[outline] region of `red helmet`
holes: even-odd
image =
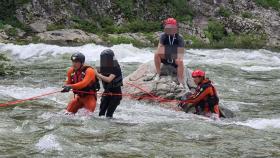
[[[168,25],[178,26],[177,25],[177,20],[173,18],[169,18],[164,21],[165,22],[165,26]]]
[[[192,77],[205,77],[205,72],[199,69],[192,72]]]

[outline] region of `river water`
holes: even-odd
[[[99,109],[98,105],[95,113],[91,116],[87,115],[84,110],[80,110],[76,116],[65,116],[63,113],[71,94],[55,94],[37,100],[0,108],[0,157],[118,157],[122,158],[131,157],[252,157],[280,157],[280,57],[279,53],[262,50],[232,50],[228,49],[216,50],[196,50],[187,50],[185,58],[186,65],[192,69],[200,68],[207,71],[207,76],[213,80],[218,90],[222,105],[232,110],[236,114],[236,118],[215,121],[191,114],[187,114],[166,109],[146,103],[129,100],[122,101],[115,114],[115,119],[109,120],[97,116]],[[90,44],[78,47],[63,47],[41,44],[33,44],[21,46],[10,44],[0,44],[0,53],[5,53],[11,58],[17,69],[24,73],[20,75],[2,77],[0,81],[0,102],[4,102],[31,97],[59,89],[63,83],[67,68],[71,64],[69,59],[72,52],[79,51],[86,55],[87,63],[92,64],[98,59],[101,51],[107,47]],[[150,48],[144,49],[139,49],[129,45],[118,45],[111,47],[115,52],[116,56],[123,66],[124,74],[127,75],[137,68],[140,64],[153,59],[153,52]]]

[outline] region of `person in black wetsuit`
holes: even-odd
[[[115,58],[114,52],[110,49],[103,50],[100,56],[100,73],[97,73],[97,77],[102,81],[104,92],[101,99],[100,109],[99,116],[104,116],[105,114],[107,118],[113,118],[113,115],[122,98],[121,94],[122,94],[121,86],[123,86],[123,81],[122,72],[120,66],[118,62]],[[109,93],[113,93],[110,96]]]

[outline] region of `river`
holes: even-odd
[[[191,69],[201,68],[206,71],[209,78],[214,81],[221,99],[221,104],[230,109],[236,114],[236,118],[215,121],[191,114],[187,114],[166,109],[146,103],[129,100],[123,101],[115,113],[115,119],[109,120],[97,116],[99,109],[98,105],[95,113],[91,116],[85,115],[85,110],[80,110],[76,116],[67,116],[63,115],[71,94],[63,94],[59,93],[35,100],[7,107],[0,107],[0,157],[118,157],[122,158],[139,157],[230,157],[280,157],[280,54],[266,50],[235,50],[229,49],[209,50],[190,49],[185,56],[185,64]],[[67,67],[71,66],[70,57],[71,53],[79,51],[85,54],[87,63],[94,64],[99,58],[100,52],[107,47],[90,44],[77,47],[64,47],[42,44],[17,45],[0,43],[0,52],[8,55],[17,69],[25,73],[22,75],[18,75],[2,77],[0,81],[0,101],[3,103],[8,101],[27,98],[56,90],[61,87],[65,78]],[[115,51],[116,57],[121,63],[125,76],[137,69],[140,64],[153,59],[153,52],[151,48],[142,49],[136,48],[131,45],[116,45],[110,48]]]

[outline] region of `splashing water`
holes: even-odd
[[[76,116],[68,116],[62,115],[72,94],[56,94],[15,106],[0,108],[0,157],[12,156],[17,157],[27,156],[36,157],[219,157],[279,157],[280,127],[279,123],[280,73],[280,53],[263,50],[233,50],[229,49],[215,50],[187,50],[185,57],[185,65],[192,69],[200,68],[206,71],[209,78],[213,80],[218,90],[222,105],[234,111],[238,117],[232,119],[228,119],[217,122],[203,117],[162,108],[156,105],[132,100],[123,100],[121,104],[117,109],[113,120],[98,117],[99,106],[93,114],[85,115],[84,110],[80,110]],[[65,78],[66,69],[70,64],[68,59],[71,53],[79,51],[85,54],[88,63],[98,60],[101,51],[109,47],[90,44],[78,47],[64,47],[42,44],[31,44],[22,46],[11,44],[0,44],[0,53],[6,53],[15,59],[13,60],[20,63],[15,66],[19,69],[27,69],[32,73],[22,77],[8,77],[0,81],[0,90],[1,102],[16,99],[23,99],[60,88]],[[116,45],[111,47],[115,52],[117,58],[124,66],[124,71],[128,74],[135,70],[139,64],[152,60],[154,50],[150,48],[142,49],[136,48],[131,45]]]

